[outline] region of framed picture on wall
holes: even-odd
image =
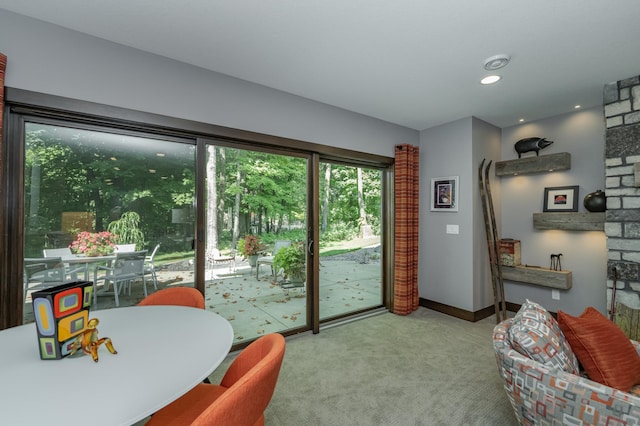
[[[577,212],[578,208],[579,186],[566,186],[562,187],[549,187],[544,189],[544,197],[543,212]]]
[[[431,191],[430,211],[439,211],[458,212],[458,206],[459,176],[452,176],[448,177],[431,178]]]

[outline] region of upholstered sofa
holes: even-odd
[[[541,324],[534,321],[522,321],[518,324],[520,332],[529,333],[534,338],[527,342],[513,343],[511,329],[514,323],[514,317],[503,321],[494,328],[493,343],[499,372],[504,382],[504,388],[513,408],[517,420],[524,425],[640,425],[640,397],[633,394],[639,387],[635,387],[628,393],[604,385],[588,379],[577,373],[570,373],[564,370],[571,371],[578,366],[576,359],[559,329],[554,328],[557,324]],[[537,331],[529,332],[526,328],[531,322],[533,328],[542,328],[545,333],[552,335],[547,342]],[[533,350],[533,356],[523,355],[523,345],[530,348],[544,340],[543,345]],[[632,342],[636,350],[640,355],[640,344]],[[559,332],[560,336],[553,336],[555,332]],[[561,361],[557,361],[560,354]]]

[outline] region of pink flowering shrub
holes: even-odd
[[[77,235],[77,239],[73,241],[69,247],[73,253],[79,254],[83,254],[87,256],[94,256],[107,255],[113,252],[116,242],[116,237],[113,233],[106,231],[96,233],[86,232],[81,232]]]

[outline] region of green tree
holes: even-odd
[[[120,218],[113,221],[108,225],[108,231],[115,235],[117,244],[136,244],[136,250],[141,250],[145,245],[144,233],[140,228],[140,215],[135,212],[126,212],[122,214]]]

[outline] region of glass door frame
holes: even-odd
[[[320,161],[334,161],[383,169],[383,271],[383,305],[390,309],[392,289],[392,262],[393,208],[392,195],[393,158],[359,152],[302,141],[137,111],[6,87],[4,133],[1,147],[2,161],[0,168],[2,183],[1,205],[2,215],[0,220],[3,236],[0,243],[0,329],[22,324],[21,304],[22,287],[14,283],[22,283],[23,212],[21,208],[24,191],[24,149],[20,147],[24,140],[24,122],[29,119],[50,118],[71,124],[94,125],[103,128],[164,137],[196,140],[196,202],[198,206],[204,205],[204,185],[206,149],[205,141],[213,141],[217,144],[276,153],[289,153],[308,158],[308,186],[307,233],[310,261],[307,268],[309,317],[311,321],[310,328],[314,333],[320,332],[319,307],[319,250],[317,242],[319,234],[318,177]],[[205,283],[204,209],[196,209],[196,251],[195,286],[203,292]]]
[[[256,151],[305,159],[307,164],[307,204],[306,215],[307,241],[307,284],[306,311],[306,327],[289,329],[282,332],[286,335],[311,330],[316,334],[319,330],[317,287],[319,262],[317,245],[314,243],[315,227],[318,217],[314,195],[318,188],[314,183],[317,179],[317,171],[318,155],[313,153],[290,149],[259,146],[236,141],[232,142],[212,137],[201,137],[197,139],[196,152],[197,161],[196,170],[196,206],[205,206],[206,190],[206,167],[207,145],[213,145],[228,148]],[[206,276],[206,219],[207,213],[205,208],[196,208],[196,266],[196,286],[204,295]]]

